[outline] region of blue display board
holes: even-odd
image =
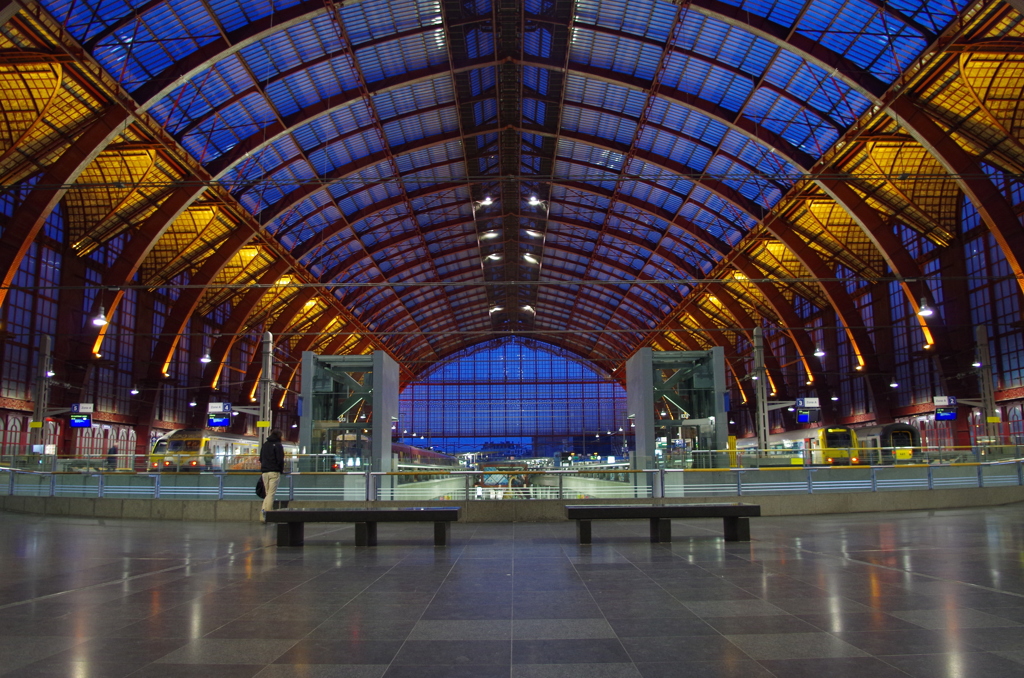
[[[68,415],[70,416],[70,428],[92,428],[91,414],[73,414]]]

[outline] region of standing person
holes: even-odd
[[[281,475],[284,471],[284,449],[281,441],[283,436],[282,431],[274,428],[270,433],[267,439],[261,447],[260,456],[261,471],[266,493],[263,503],[260,521],[265,522],[266,511],[273,509],[274,497]]]
[[[108,471],[115,471],[117,467],[117,461],[118,449],[116,445],[112,445],[107,452],[106,465]]]

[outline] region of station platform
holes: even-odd
[[[4,677],[75,676],[98,678],[336,676],[366,678],[598,678],[691,676],[701,678],[907,678],[1003,678],[1024,676],[1024,504],[995,507],[874,514],[768,517],[752,520],[752,542],[723,542],[718,519],[676,521],[672,543],[653,544],[637,521],[606,521],[595,532],[593,545],[578,545],[572,523],[456,523],[450,547],[435,547],[418,524],[382,524],[377,547],[352,547],[352,525],[309,525],[305,548],[277,548],[274,528],[248,522],[166,521],[0,514],[0,674]]]

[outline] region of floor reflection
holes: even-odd
[[[970,510],[756,519],[751,543],[724,543],[719,521],[675,521],[672,544],[650,544],[640,521],[603,522],[592,546],[577,546],[572,524],[455,524],[449,548],[434,548],[419,525],[381,525],[381,547],[353,548],[351,526],[309,526],[305,549],[278,549],[271,528],[251,524],[97,520],[0,514],[0,676],[109,677],[204,676],[481,677],[573,676],[844,677],[998,678],[1024,675],[1024,506]]]

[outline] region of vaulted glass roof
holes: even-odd
[[[139,4],[109,0],[43,0],[43,5],[159,124],[311,275],[325,285],[367,328],[393,340],[392,348],[408,361],[450,355],[493,333],[550,331],[550,341],[581,354],[625,352],[641,338],[638,322],[653,328],[763,220],[964,9],[965,0],[527,0],[499,4],[484,0],[315,0],[154,0]]]

